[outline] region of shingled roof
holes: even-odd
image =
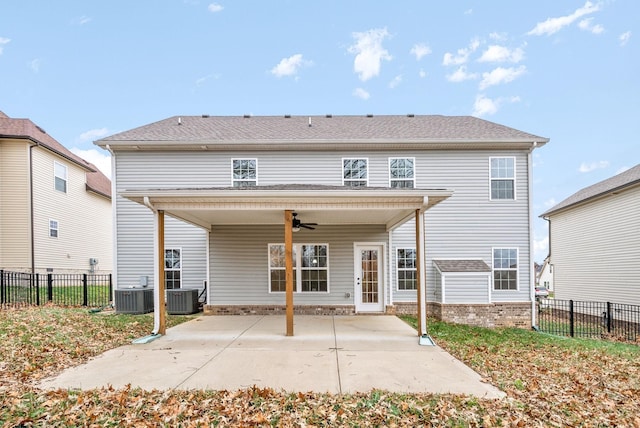
[[[544,213],[539,217],[546,217],[562,210],[612,192],[620,191],[629,187],[640,184],[640,163],[634,167],[622,173],[583,189],[570,196]]]
[[[86,170],[86,185],[88,190],[98,193],[106,197],[111,198],[111,184],[109,179],[94,165],[74,154],[48,134],[44,130],[29,119],[23,119],[11,118],[0,110],[0,138],[15,139],[26,139],[49,150],[81,167]]]
[[[465,272],[491,272],[491,268],[482,260],[435,260],[434,258],[433,262],[438,268],[442,272],[456,272],[460,273]]]
[[[352,142],[357,141],[376,142],[403,141],[424,142],[483,142],[546,143],[548,139],[474,117],[468,116],[417,115],[315,116],[203,116],[176,116],[107,137],[96,142],[99,146],[116,145],[127,142],[154,143],[171,142],[176,144],[199,143],[285,142],[310,143],[321,141]]]

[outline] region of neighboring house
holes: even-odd
[[[110,273],[112,269],[113,239],[112,234],[111,182],[96,167],[73,154],[29,119],[13,119],[0,112],[0,269],[12,271],[44,273],[87,273],[91,272]]]
[[[205,115],[173,117],[99,140],[96,144],[112,152],[114,168],[117,288],[126,288],[148,280],[155,288],[159,262],[163,260],[165,288],[201,288],[207,283],[205,314],[284,313],[286,293],[287,232],[290,219],[293,226],[292,267],[295,312],[300,313],[331,314],[416,312],[418,289],[425,284],[425,312],[443,319],[478,325],[531,325],[534,277],[531,244],[531,151],[549,140],[474,117],[416,116],[356,116],[212,117]]]
[[[549,221],[550,253],[549,262],[553,269],[553,278],[556,298],[584,301],[597,301],[640,305],[640,164],[625,172],[581,190],[539,216]]]
[[[537,285],[543,286],[549,290],[550,292],[554,292],[553,273],[552,266],[550,262],[549,257],[546,257],[538,273],[537,278],[537,282],[536,280]]]

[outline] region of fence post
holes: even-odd
[[[85,273],[84,272],[82,280],[83,282],[83,306],[88,306],[88,289],[87,274]]]
[[[574,337],[574,301],[572,300],[569,301],[570,321],[570,337]]]
[[[53,301],[53,275],[49,272],[47,275],[47,301],[49,302]]]
[[[113,287],[112,280],[112,276],[111,272],[108,276],[109,280],[109,296],[108,301],[111,302],[113,301]]]
[[[40,285],[39,275],[37,272],[35,275],[35,281],[36,299],[36,305],[39,306],[40,306],[40,289],[39,285]]]
[[[607,327],[607,333],[611,333],[611,328],[612,324],[611,320],[612,316],[611,306],[611,302],[606,302],[606,307]]]
[[[5,283],[5,279],[4,270],[0,270],[0,303],[4,304],[5,302],[6,304],[6,296]]]

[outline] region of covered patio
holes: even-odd
[[[418,336],[423,337],[426,333],[425,288],[425,263],[424,212],[452,195],[452,191],[444,189],[382,188],[308,185],[277,185],[231,188],[197,188],[128,190],[121,192],[122,196],[147,207],[154,213],[155,317],[154,334],[166,334],[165,312],[164,255],[164,217],[168,215],[200,227],[211,233],[212,227],[219,225],[281,225],[284,239],[286,268],[286,303],[285,336],[294,336],[294,322],[293,261],[292,257],[293,235],[300,221],[316,223],[320,225],[383,225],[388,232],[413,219],[416,226],[415,235],[418,315],[419,321]],[[354,278],[354,282],[359,285],[360,278]],[[376,298],[385,299],[383,295]]]

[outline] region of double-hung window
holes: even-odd
[[[396,253],[397,279],[397,284],[398,290],[417,290],[417,285],[416,276],[417,272],[416,265],[416,250],[413,248],[398,248]]]
[[[257,159],[232,159],[232,183],[233,187],[242,187],[257,186]]]
[[[390,188],[415,188],[415,177],[414,170],[415,158],[390,158],[389,161]]]
[[[518,252],[517,248],[493,248],[493,268],[494,290],[518,290]]]
[[[67,167],[60,163],[54,161],[54,173],[55,189],[61,192],[67,193]]]
[[[490,200],[515,200],[515,158],[511,157],[490,157]]]
[[[293,284],[294,292],[329,292],[328,269],[328,244],[294,244],[293,249]],[[270,292],[286,292],[285,267],[285,251],[284,244],[269,244],[269,270]]]
[[[165,249],[165,288],[168,289],[177,289],[181,288],[181,248],[171,248],[169,249]]]
[[[343,186],[359,187],[368,185],[368,160],[365,158],[345,158],[342,160],[343,164]]]
[[[59,228],[59,224],[57,220],[50,219],[49,222],[49,236],[53,238],[57,238],[58,236]]]

